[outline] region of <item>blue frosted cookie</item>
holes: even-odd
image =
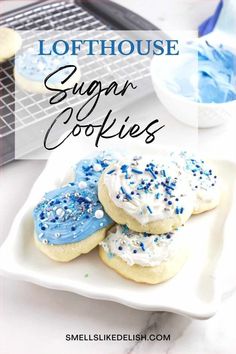
[[[48,79],[47,85],[53,88],[62,88],[73,87],[74,84],[80,80],[80,72],[77,59],[77,56],[50,54],[52,55],[39,55],[38,53],[39,49],[35,46],[21,51],[16,57],[15,64],[14,74],[16,82],[22,89],[30,92],[43,93],[49,93],[50,91],[45,87],[44,82],[45,78],[60,68],[64,67]],[[67,78],[73,71],[75,71],[71,77],[64,84],[60,83]]]
[[[94,157],[82,160],[76,165],[75,170],[75,181],[78,181],[80,186],[84,187],[95,188],[96,188],[97,191],[97,184],[100,177],[103,172],[110,164],[115,162],[119,159],[120,155],[118,153],[116,154],[108,152],[103,151]]]
[[[73,169],[73,177],[69,176],[74,181],[62,187],[46,193],[42,201],[38,204],[33,213],[35,225],[35,241],[40,250],[53,259],[60,261],[68,261],[78,256],[82,253],[86,253],[95,247],[105,236],[106,231],[113,223],[109,216],[105,213],[99,199],[98,201],[97,186],[98,180],[103,171],[112,163],[116,161],[119,155],[104,151],[92,157],[79,161]]]
[[[83,188],[79,187],[80,181],[79,180],[45,194],[44,198],[36,207],[33,212],[35,228],[35,240],[38,248],[49,257],[55,260],[65,262],[73,259],[83,253],[87,253],[98,245],[98,243],[104,239],[107,230],[113,223],[109,216],[105,213],[101,204],[98,199],[96,188]]]

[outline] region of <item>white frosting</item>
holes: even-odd
[[[211,168],[207,164],[205,161],[200,159],[193,155],[191,155],[186,152],[181,152],[179,153],[172,153],[171,155],[172,161],[181,172],[186,174],[191,188],[194,193],[195,197],[194,206],[194,210],[198,210],[201,209],[201,203],[207,204],[219,199],[220,190],[218,178]]]
[[[107,237],[100,244],[108,255],[108,257],[118,256],[130,266],[137,264],[143,266],[148,266],[152,267],[157,266],[166,261],[182,249],[183,245],[186,241],[186,235],[184,235],[183,228],[169,233],[158,235],[153,235],[145,233],[138,233],[130,230],[125,226],[117,225],[109,231]]]
[[[178,214],[182,214],[186,212],[191,213],[193,208],[193,198],[189,184],[179,172],[178,168],[174,168],[174,164],[168,164],[158,163],[152,160],[145,160],[141,158],[135,158],[130,161],[121,161],[111,166],[105,171],[104,178],[104,182],[108,191],[109,195],[113,202],[117,207],[122,208],[130,215],[142,224],[174,217]]]

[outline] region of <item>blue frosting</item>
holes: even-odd
[[[81,160],[76,166],[75,171],[75,180],[78,181],[83,181],[87,182],[89,186],[97,186],[97,182],[104,169],[108,167],[111,163],[116,161],[117,160],[114,154],[104,152],[90,159]]]
[[[204,103],[222,103],[231,101],[236,99],[236,57],[233,53],[226,49],[221,45],[214,47],[207,42],[204,44],[199,45],[196,47],[192,43],[186,53],[191,53],[198,52],[198,72],[194,73],[194,69],[190,60],[182,65],[180,65],[173,78],[167,82],[167,86],[175,93],[179,94],[197,102]],[[194,75],[198,79],[194,81]]]
[[[50,55],[38,55],[38,50],[35,46],[31,48],[28,48],[20,53],[16,57],[15,64],[17,72],[21,75],[27,79],[34,81],[42,82],[46,77],[57,69],[63,66],[68,65],[78,65],[76,56],[63,55],[59,56],[54,53]],[[49,79],[49,84],[55,84],[59,83],[69,75],[73,69],[68,68],[58,72]]]
[[[84,160],[78,163],[75,168],[75,180],[67,185],[46,193],[43,199],[36,207],[33,212],[36,233],[40,242],[47,244],[51,244],[60,245],[78,242],[90,236],[97,231],[114,223],[104,211],[102,206],[98,199],[97,190],[97,183],[100,176],[103,171],[114,159],[111,154],[103,153],[93,158]]]
[[[113,222],[105,213],[101,204],[98,199],[96,189],[81,189],[78,187],[78,183],[71,183],[63,187],[57,189],[45,194],[44,199],[38,204],[33,213],[35,224],[36,233],[40,241],[46,244],[53,244],[58,245],[78,242],[90,236],[97,231],[112,224]]]

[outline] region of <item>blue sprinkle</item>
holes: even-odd
[[[174,187],[168,185],[163,183],[163,186],[167,187],[165,188],[168,189],[174,190]]]
[[[135,255],[137,252],[137,250],[134,249],[133,252]]]
[[[156,175],[151,168],[147,169],[146,169],[152,176],[154,179],[157,179],[157,176]]]
[[[180,209],[180,214],[183,214],[184,208],[182,206]]]
[[[145,251],[145,248],[143,242],[142,243],[141,241],[140,246],[143,251]]]
[[[161,198],[160,197],[160,193],[157,193],[156,196],[157,199]]]
[[[123,186],[121,186],[120,189],[123,194],[126,194],[126,192]]]
[[[168,201],[168,205],[172,205],[172,201]]]
[[[119,246],[118,249],[119,250],[121,251],[123,249],[122,246]]]
[[[121,191],[121,192],[125,195],[128,200],[132,200],[132,198],[130,194],[126,192],[123,186],[122,185],[120,189]]]
[[[165,170],[161,170],[161,175],[165,177],[166,177],[166,173]]]
[[[134,173],[139,174],[143,174],[143,172],[139,170],[133,168],[131,171]]]
[[[113,169],[109,171],[108,170],[107,174],[111,174],[115,172],[115,169]]]
[[[76,229],[76,227],[72,226],[71,229],[71,231],[75,231]]]
[[[121,166],[121,170],[122,172],[126,172],[128,168],[128,165],[125,165],[125,164]]]
[[[178,213],[180,212],[178,207],[176,207],[175,212],[176,214],[180,214]]]
[[[148,207],[147,205],[147,208],[150,213],[151,214],[152,214],[152,210],[149,205]]]

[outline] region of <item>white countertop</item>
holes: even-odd
[[[102,301],[91,300],[74,294],[50,290],[35,285],[0,277],[0,301],[1,305],[0,336],[0,354],[62,354],[66,353],[75,354],[129,354],[161,354],[165,353],[174,354],[236,354],[235,330],[236,326],[235,308],[236,304],[236,278],[233,274],[228,276],[227,288],[223,298],[222,305],[217,315],[208,320],[202,321],[188,319],[175,314],[139,311],[118,304]],[[116,0],[121,4],[125,5],[138,12],[164,29],[196,29],[197,24],[209,15],[217,1],[209,0],[202,1],[196,0],[139,0]],[[0,169],[0,190],[1,203],[0,223],[1,227],[0,244],[6,238],[13,219],[25,200],[33,183],[44,167],[45,161],[22,161],[14,162]],[[221,157],[234,159],[235,144],[234,139],[235,134],[230,124],[212,129],[199,130],[199,143],[201,150],[216,154]],[[155,342],[66,342],[65,337],[66,333],[82,333],[87,334],[102,333],[166,333],[171,335],[171,341]],[[5,10],[23,3],[22,1],[8,1],[4,3]]]

